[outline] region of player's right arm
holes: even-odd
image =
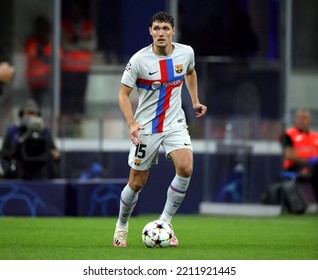
[[[137,123],[135,119],[133,114],[132,107],[130,99],[130,92],[131,94],[133,88],[127,86],[121,83],[118,95],[118,100],[120,108],[125,118],[125,119],[130,131],[130,138],[133,144],[135,145],[142,142],[141,138],[139,136],[139,130],[143,129],[141,125]]]

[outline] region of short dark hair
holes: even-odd
[[[155,21],[159,22],[163,22],[170,23],[173,29],[174,27],[174,17],[169,14],[165,12],[161,11],[153,15],[150,21],[149,26],[150,27],[152,27],[152,25]]]

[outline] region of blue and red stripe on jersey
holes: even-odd
[[[150,80],[139,78],[136,83],[138,88],[142,88],[148,90],[152,90],[152,84],[157,81],[161,83],[161,86],[159,88],[159,97],[157,105],[155,117],[152,122],[152,133],[156,133],[163,132],[163,126],[166,114],[166,112],[170,106],[170,101],[173,88],[179,87],[182,83],[185,75],[174,76],[174,68],[172,59],[166,59],[164,60],[160,60],[159,62],[161,78],[160,80]]]

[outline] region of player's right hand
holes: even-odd
[[[142,143],[142,140],[140,136],[139,135],[139,130],[143,130],[144,129],[141,125],[137,123],[134,123],[130,125],[130,138],[133,144],[136,145]]]

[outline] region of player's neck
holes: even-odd
[[[159,47],[153,44],[152,48],[154,53],[157,55],[162,56],[167,56],[171,54],[173,52],[174,48],[173,44],[168,45],[164,47]]]

